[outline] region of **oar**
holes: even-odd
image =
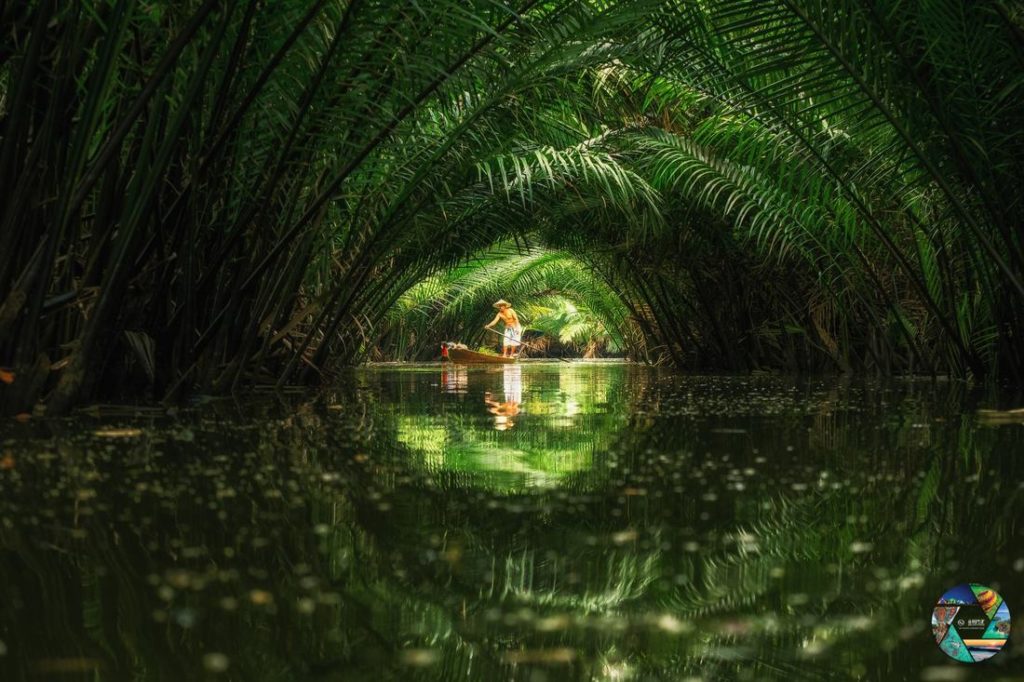
[[[521,340],[518,342],[522,345],[542,353],[545,351],[530,344]],[[504,338],[504,334],[492,328],[486,327],[484,328],[491,332]],[[558,356],[557,360],[571,364],[569,360]]]

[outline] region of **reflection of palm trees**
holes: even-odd
[[[592,492],[594,502],[572,512],[576,530],[596,538],[593,548],[570,547],[549,514],[508,489],[503,490],[513,508],[462,509],[452,517],[459,529],[448,537],[460,546],[460,566],[486,566],[493,575],[493,589],[485,592],[462,572],[417,573],[421,598],[440,588],[463,599],[471,619],[465,637],[486,639],[476,647],[496,658],[504,647],[536,648],[555,644],[583,649],[600,660],[613,650],[615,661],[628,662],[639,676],[700,675],[706,679],[734,679],[740,670],[762,674],[761,679],[787,674],[795,679],[823,677],[832,665],[821,652],[845,650],[867,662],[875,658],[873,631],[897,631],[900,623],[892,615],[893,596],[897,605],[916,603],[920,574],[936,564],[939,536],[914,539],[898,554],[859,554],[858,543],[869,532],[897,532],[881,524],[928,518],[935,493],[973,469],[979,452],[994,451],[988,437],[975,442],[969,423],[958,431],[964,444],[964,459],[942,458],[948,466],[929,468],[931,449],[901,445],[900,458],[880,457],[885,441],[865,441],[862,420],[843,408],[844,391],[824,397],[829,404],[812,417],[816,433],[809,452],[832,476],[797,490],[760,485],[752,478],[745,493],[729,497],[732,508],[715,507],[713,519],[703,523],[710,537],[691,552],[676,541],[668,553],[659,549],[659,539],[620,547],[608,542],[608,530],[622,527],[623,518],[611,516],[607,503],[627,481],[577,472],[560,484],[561,490]],[[620,472],[626,452],[631,475],[649,487],[647,501],[660,490],[666,497],[646,507],[660,525],[677,528],[693,523],[699,505],[687,506],[684,501],[701,499],[704,482],[684,476],[674,491],[664,480],[656,458],[635,456],[631,453],[665,452],[667,443],[685,443],[699,454],[709,450],[707,426],[694,421],[639,421],[595,446],[594,462],[617,457]],[[651,655],[648,649],[623,644],[622,633],[641,631],[645,641],[695,629],[701,637],[671,639],[672,656]],[[447,504],[478,488],[471,477],[449,481],[429,506],[437,519]],[[905,482],[898,495],[884,496],[851,494],[849,486],[865,486],[879,474]],[[415,523],[412,517],[396,518],[378,536],[391,553],[406,544],[417,545],[415,537],[391,537]],[[906,412],[908,424],[934,421],[891,397],[876,408],[884,416]],[[488,623],[482,614],[490,609],[508,615],[525,608],[538,622],[513,620]],[[566,430],[553,428],[516,433],[534,446]],[[801,431],[806,418],[798,414],[779,424],[786,433]],[[878,581],[878,565],[886,566],[885,587],[865,593],[864,584]],[[986,507],[964,501],[944,508],[983,514]],[[849,515],[868,517],[880,525],[875,530],[846,522]],[[981,527],[983,519],[955,522],[953,528]],[[459,424],[460,434],[482,433],[479,425]],[[705,460],[695,457],[677,470],[697,468]],[[774,651],[762,661],[749,659],[752,652]],[[842,566],[835,574],[821,569],[828,561]],[[817,474],[802,469],[785,475],[797,478]],[[807,576],[816,576],[826,583],[804,586]],[[679,585],[666,589],[664,579],[681,578]],[[593,431],[598,434],[608,425],[595,421]],[[415,571],[415,554],[404,565]],[[924,477],[907,475],[907,471],[929,472]]]
[[[395,455],[411,465],[420,473],[429,474],[434,483],[454,492],[466,488],[483,488],[497,494],[564,484],[566,477],[576,472],[585,472],[596,481],[606,474],[595,468],[594,454],[608,445],[611,434],[604,430],[605,420],[583,420],[586,429],[548,428],[532,414],[529,428],[517,428],[507,431],[495,431],[491,417],[483,423],[476,417],[463,414],[448,414],[441,416],[397,417],[393,436],[398,441],[390,446]],[[585,488],[589,485],[581,481],[574,483]]]
[[[230,449],[210,433],[197,435],[197,445],[232,456],[179,458],[128,449],[107,460],[85,452],[79,442],[57,444],[69,457],[37,469],[37,487],[8,488],[5,502],[28,510],[39,488],[69,492],[90,487],[105,505],[82,517],[90,542],[75,544],[60,524],[32,526],[33,537],[0,526],[0,603],[28,594],[32,609],[46,592],[46,627],[61,634],[61,654],[103,659],[108,671],[170,669],[177,679],[201,679],[202,653],[217,645],[236,653],[230,672],[242,680],[286,679],[295,665],[371,678],[383,668],[403,678],[502,679],[511,676],[504,652],[557,648],[575,651],[582,678],[606,661],[631,666],[637,678],[737,679],[741,670],[756,678],[824,679],[829,663],[814,651],[843,651],[869,665],[879,641],[866,626],[892,634],[900,629],[891,609],[918,608],[916,575],[936,570],[943,537],[967,537],[971,528],[1009,534],[1013,513],[991,516],[992,505],[978,505],[965,478],[1006,466],[1004,481],[1019,481],[1013,458],[992,458],[1013,434],[1001,429],[974,430],[969,422],[937,426],[933,439],[960,439],[960,457],[940,457],[930,448],[901,448],[898,457],[871,456],[884,441],[866,440],[852,415],[809,417],[842,451],[826,456],[814,445],[807,454],[833,471],[828,485],[800,493],[749,479],[743,494],[722,495],[697,537],[677,532],[695,524],[707,480],[688,475],[706,462],[708,428],[694,420],[614,421],[587,404],[570,430],[547,418],[498,434],[473,399],[469,414],[390,409],[369,392],[355,392],[343,411],[322,416],[313,408],[233,434]],[[465,453],[493,452],[502,442],[516,451],[509,461],[530,463],[529,476],[550,475],[545,491],[533,480],[485,478],[496,473]],[[897,534],[905,527],[914,533],[904,545],[874,540],[886,553],[860,554],[851,547],[867,532]],[[877,496],[849,492],[877,475],[891,476],[904,487],[897,494]],[[183,483],[224,516],[210,524],[210,509],[176,503]],[[246,596],[255,584],[272,592],[277,614],[261,611]],[[36,659],[54,653],[16,633],[4,637]],[[168,603],[145,581],[148,574],[177,589]],[[669,453],[667,443],[684,443],[668,470],[662,458],[636,453]],[[198,625],[186,630],[176,623],[185,608],[200,614]],[[222,596],[240,600],[238,611],[224,614],[217,604]],[[302,599],[316,602],[312,616],[297,613]],[[641,488],[645,494],[617,501],[625,487]],[[788,435],[807,422],[795,418],[782,427]],[[851,516],[871,518],[872,527],[846,521]],[[236,497],[216,497],[228,482]],[[253,542],[258,536],[272,541],[260,550]],[[934,422],[911,411],[912,423]],[[1007,505],[1020,500],[1019,492],[1005,495]]]
[[[844,650],[866,662],[876,660],[874,632],[895,631],[920,615],[901,613],[919,601],[917,592],[941,555],[940,534],[919,531],[941,522],[958,537],[992,522],[982,517],[990,507],[970,502],[970,487],[950,485],[980,471],[981,453],[998,451],[997,431],[976,431],[969,421],[943,427],[914,387],[888,392],[884,401],[850,404],[851,391],[844,385],[835,390],[801,397],[791,416],[775,416],[776,430],[758,433],[761,452],[784,456],[792,434],[808,432],[807,459],[814,464],[782,472],[760,467],[742,493],[721,495],[692,552],[673,536],[670,551],[659,550],[657,540],[619,547],[607,542],[609,529],[622,528],[623,518],[610,516],[609,502],[632,478],[643,483],[654,528],[680,528],[694,523],[708,479],[685,475],[669,484],[658,458],[636,453],[666,453],[678,443],[697,455],[672,465],[676,472],[696,471],[716,460],[706,419],[639,420],[612,432],[590,404],[574,419],[577,426],[592,419],[593,462],[602,469],[574,472],[558,483],[560,491],[588,492],[594,500],[572,510],[574,529],[596,538],[593,548],[570,545],[546,512],[531,507],[523,488],[488,488],[503,493],[517,511],[494,508],[461,510],[454,517],[463,565],[486,566],[494,576],[493,589],[484,591],[463,574],[440,573],[423,582],[464,596],[471,621],[499,646],[540,647],[554,642],[584,650],[601,661],[602,651],[614,651],[614,660],[629,662],[638,676],[700,675],[706,679],[735,679],[740,671],[755,672],[755,679],[770,679],[784,673],[796,679],[823,678],[833,664],[827,652]],[[643,646],[632,649],[602,627],[650,638],[697,629],[701,637],[671,640],[672,656],[653,656]],[[518,447],[543,451],[545,440],[578,430],[557,428],[554,412],[541,429],[516,429]],[[678,394],[651,383],[651,391],[630,408],[638,412],[679,409]],[[445,479],[447,487],[437,492],[435,510],[480,488],[478,478]],[[506,438],[471,422],[448,422],[464,438],[487,448]],[[532,632],[532,623],[480,623],[488,609],[507,614],[522,608],[536,615],[542,632]],[[763,408],[725,392],[708,403],[737,413],[728,417],[743,420]],[[961,458],[940,457],[935,443],[960,440]],[[876,535],[905,533],[906,523],[916,533],[904,546]],[[879,480],[895,481],[891,495],[864,494]],[[875,438],[865,438],[864,424],[881,420],[894,427],[874,430]],[[530,406],[530,420],[552,405]],[[760,476],[787,481],[783,486],[759,482]],[[847,521],[851,517],[872,519],[872,527]],[[932,437],[922,439],[921,424],[931,424]],[[935,504],[955,494],[957,504],[944,502],[936,515]],[[400,527],[414,522],[407,518],[390,520]],[[708,409],[706,405],[682,404],[685,409]],[[899,456],[887,456],[894,442]],[[878,549],[863,553],[872,541]],[[557,625],[557,636],[544,633]]]
[[[604,614],[620,609],[627,603],[644,597],[662,569],[660,551],[639,551],[634,547],[614,548],[595,556],[585,564],[595,578],[576,589],[564,584],[564,575],[559,575],[544,556],[545,552],[538,549],[512,550],[501,557],[502,563],[499,569],[500,585],[496,585],[496,595],[502,599],[534,606],[571,611],[577,615]]]
[[[486,412],[469,408],[457,409],[425,403],[422,409],[409,404],[403,413],[395,416],[393,438],[404,452],[401,459],[419,463],[422,468],[430,471],[434,481],[450,488],[465,486],[484,487],[493,492],[506,492],[562,485],[569,474],[581,471],[594,472],[594,454],[606,449],[623,424],[595,405],[604,405],[623,388],[622,373],[607,375],[568,367],[557,373],[542,369],[532,373],[519,364],[469,373],[462,384],[463,390],[487,388],[482,394]],[[450,374],[446,384],[453,385]],[[525,391],[527,378],[530,391]]]

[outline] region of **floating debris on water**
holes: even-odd
[[[208,671],[214,673],[221,673],[227,671],[230,666],[230,659],[226,654],[218,652],[208,652],[203,657],[203,667]]]
[[[613,542],[618,545],[635,542],[637,540],[638,536],[636,529],[627,529],[613,533],[611,537]]]
[[[979,409],[977,414],[982,423],[991,425],[1024,423],[1024,408],[1016,408],[1018,409],[1005,410]]]
[[[889,673],[915,680],[930,662],[912,646],[895,662],[887,648],[927,635],[928,621],[912,621],[900,604],[933,600],[934,575],[992,569],[1024,573],[1024,559],[1009,547],[1005,503],[1024,475],[1014,428],[983,428],[957,392],[918,384],[867,388],[782,378],[658,377],[657,370],[613,365],[600,369],[522,364],[522,403],[513,428],[498,431],[482,395],[502,396],[504,373],[472,372],[460,393],[441,391],[432,370],[357,370],[360,389],[331,396],[345,410],[324,410],[322,399],[296,393],[271,406],[212,401],[171,414],[109,409],[56,422],[36,418],[0,441],[0,548],[4,557],[30,556],[41,581],[59,587],[79,614],[117,593],[119,612],[132,616],[140,643],[157,641],[174,665],[243,679],[251,670],[253,646],[284,676],[336,664],[330,656],[310,661],[305,651],[329,652],[343,641],[364,643],[347,653],[354,665],[402,678],[415,668],[479,659],[478,641],[499,643],[498,662],[531,668],[522,675],[555,679],[569,664],[631,680],[646,675],[677,678],[712,656],[725,679],[750,677],[753,660],[773,671],[808,665],[825,671],[839,643],[862,663],[864,680]],[[18,631],[17,657],[0,641],[0,655],[27,677],[41,660],[62,660],[44,647],[49,615],[15,606],[0,616],[0,632]],[[907,552],[907,543],[922,518],[951,518],[967,544],[953,551]],[[32,594],[31,572],[6,571],[10,593]],[[70,622],[68,638],[83,652],[94,633]],[[288,627],[294,650],[267,645],[267,635]],[[597,639],[615,650],[597,654]]]
[[[664,614],[656,618],[655,622],[657,627],[662,630],[671,634],[679,634],[692,631],[694,629],[693,625],[684,621],[680,620],[671,614]]]
[[[502,653],[501,661],[506,664],[552,664],[556,665],[569,664],[576,660],[577,654],[575,650],[563,647],[547,649],[533,649],[506,651]]]
[[[427,667],[437,665],[441,660],[441,652],[435,649],[408,649],[402,651],[400,655],[401,661],[404,665],[415,667]]]
[[[273,604],[274,598],[272,594],[264,590],[255,589],[249,592],[249,599],[252,604],[259,606],[265,606]]]
[[[140,436],[143,434],[143,430],[136,428],[110,428],[106,429],[101,429],[93,431],[93,435],[103,438],[132,438]]]

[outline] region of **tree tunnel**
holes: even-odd
[[[40,1],[5,6],[0,63],[0,363],[4,368],[3,410],[24,411],[43,400],[52,414],[109,394],[178,399],[191,392],[330,380],[341,366],[376,357],[411,357],[426,348],[423,304],[432,287],[451,289],[453,303],[435,311],[442,333],[455,333],[455,311],[476,326],[465,289],[487,290],[525,258],[563,258],[562,277],[576,276],[574,300],[635,357],[695,369],[908,372],[1019,379],[1024,373],[1024,267],[1022,178],[1024,14],[1001,1],[931,3],[773,0],[449,1],[296,0],[274,4],[217,1],[53,3]]]
[[[494,346],[498,339],[481,327],[493,317],[492,302],[500,298],[511,299],[527,331],[526,339],[532,351],[592,357],[605,354],[624,355],[642,351],[642,342],[627,318],[628,312],[616,291],[578,259],[563,251],[505,242],[473,256],[463,265],[423,280],[402,295],[385,319],[384,328],[376,351],[382,359],[435,359],[438,355],[439,340],[467,342],[471,347]]]

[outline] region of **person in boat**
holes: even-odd
[[[500,321],[504,323],[502,350],[503,357],[514,357],[521,343],[522,331],[522,326],[516,312],[508,301],[502,299],[492,304],[499,310],[494,319],[484,327],[491,330]]]

